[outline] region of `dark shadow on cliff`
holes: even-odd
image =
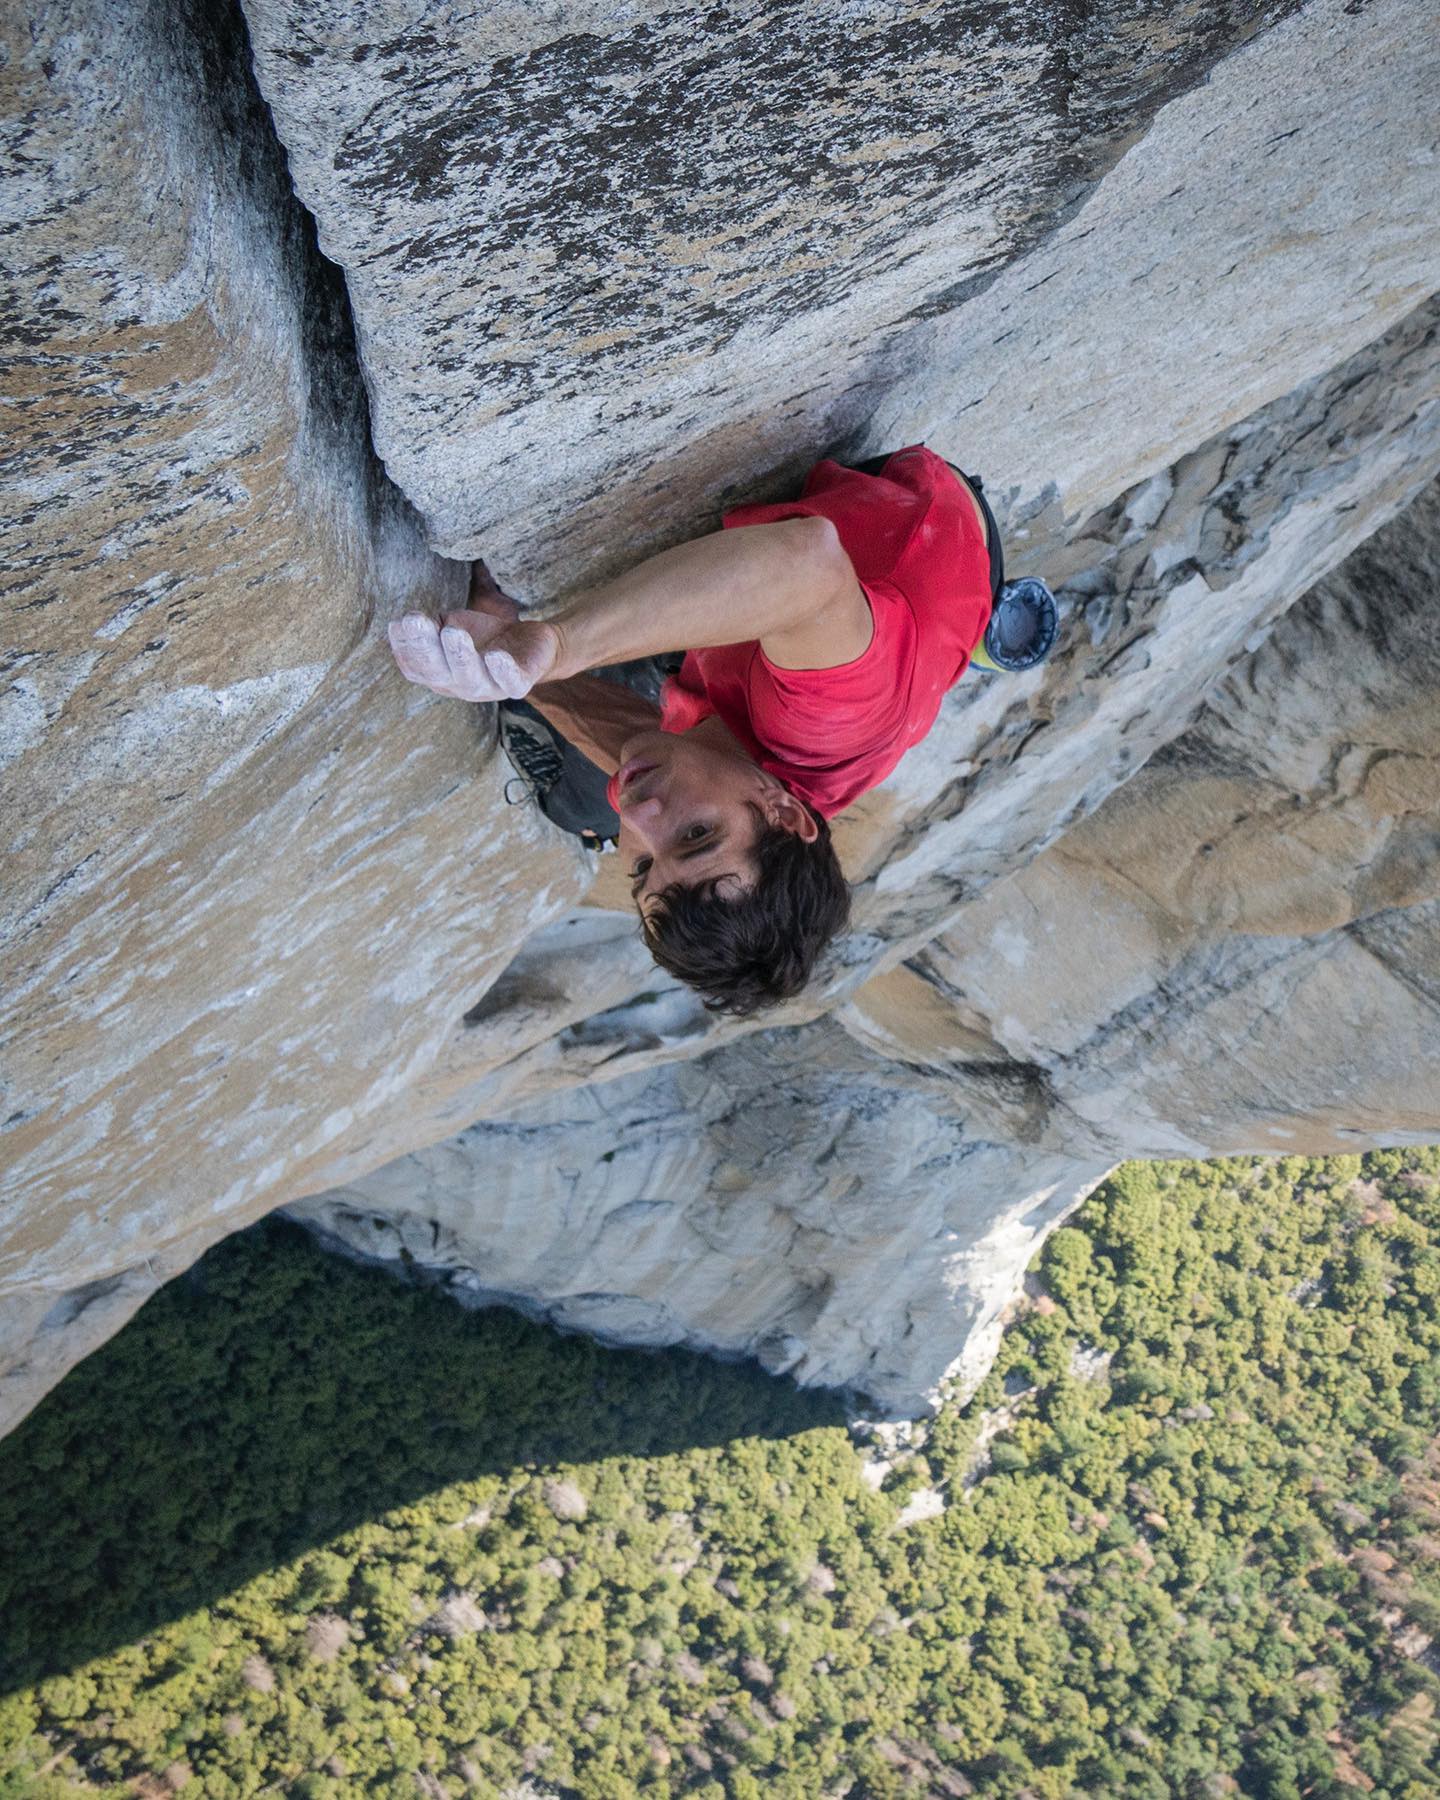
[[[224,229],[243,242],[250,237],[257,278],[271,284],[266,299],[272,328],[297,337],[304,390],[292,460],[343,513],[348,496],[377,537],[391,519],[403,518],[407,534],[419,535],[409,502],[390,479],[374,447],[368,397],[357,345],[355,324],[343,271],[320,248],[316,221],[294,192],[286,151],[255,77],[249,26],[240,0],[147,0],[142,10],[150,65],[165,72],[173,92],[184,97],[192,155],[213,181]]]
[[[274,1219],[224,1241],[144,1306],[130,1325],[74,1371],[0,1447],[0,1618],[0,1691],[9,1692],[130,1643],[352,1527],[463,1479],[627,1456],[649,1457],[750,1437],[778,1438],[844,1421],[837,1396],[803,1392],[751,1365],[723,1365],[689,1352],[614,1350],[545,1329],[503,1309],[469,1314],[443,1298],[327,1256],[300,1228]]]

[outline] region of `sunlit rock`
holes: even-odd
[[[427,550],[409,508],[374,464],[342,287],[318,257],[248,70],[243,30],[214,9],[111,8],[76,0],[13,32],[5,129],[18,222],[8,237],[4,687],[0,692],[0,815],[4,820],[0,1260],[0,1383],[10,1421],[212,1241],[304,1188],[307,1160],[360,1132],[373,1105],[430,1066],[469,1003],[540,923],[584,891],[581,853],[522,807],[506,807],[490,722],[397,683],[383,641],[383,622],[408,605],[457,603],[465,572]]]
[[[916,954],[861,984],[828,1020],[751,1035],[697,1058],[538,1100],[291,1210],[333,1243],[396,1266],[419,1265],[465,1303],[497,1300],[614,1341],[748,1354],[803,1381],[852,1386],[894,1413],[916,1413],[983,1376],[1024,1269],[1048,1230],[1121,1158],[1350,1150],[1440,1137],[1440,627],[1432,601],[1440,566],[1440,489],[1435,487],[1290,611],[1212,693],[1193,725],[1049,849],[957,909],[948,928]],[[637,1007],[630,1048],[637,1060],[667,1054],[643,1026],[658,1001]]]
[[[916,1410],[980,1375],[1041,1236],[1118,1157],[1265,1148],[1312,1151],[1436,1135],[1434,667],[1419,599],[1433,592],[1432,514],[1416,508],[1357,558],[1440,469],[1433,18],[1421,2],[1095,10],[1069,28],[1030,8],[794,6],[726,19],[673,5],[416,9],[253,0],[239,13],[69,1],[12,30],[4,129],[12,175],[0,804],[5,822],[0,1368],[6,1424],[216,1238],[284,1204],[351,1249],[620,1342],[695,1344]],[[840,823],[857,924],[808,995],[756,1028],[718,1022],[648,964],[609,857],[595,863],[516,795],[489,714],[407,689],[388,663],[382,626],[404,607],[454,604],[472,550],[538,605],[713,522],[725,501],[780,492],[824,449],[865,453],[920,437],[982,472],[1004,520],[1012,570],[1050,576],[1065,614],[1057,656],[1027,677],[962,681],[929,739]]]

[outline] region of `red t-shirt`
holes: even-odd
[[[683,733],[714,713],[761,765],[827,819],[884,779],[933,725],[945,692],[959,679],[988,623],[991,609],[990,564],[984,529],[955,474],[944,460],[919,445],[895,453],[876,477],[825,460],[812,470],[797,501],[740,507],[724,515],[723,526],[733,529],[807,514],[831,518],[864,590],[873,616],[873,641],[859,658],[834,668],[793,670],[772,665],[756,641],[691,651],[661,692],[661,729]]]

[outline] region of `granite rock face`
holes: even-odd
[[[4,74],[9,184],[4,686],[0,686],[0,814],[7,824],[0,1015],[0,1429],[216,1237],[284,1204],[360,1254],[407,1254],[449,1283],[628,1341],[702,1343],[907,1408],[980,1371],[1038,1236],[1118,1157],[1246,1148],[1320,1149],[1440,1134],[1434,1089],[1434,692],[1422,619],[1373,604],[1377,581],[1433,593],[1432,562],[1405,562],[1396,543],[1434,541],[1429,512],[1359,552],[1440,470],[1433,30],[1418,0],[1233,8],[734,5],[717,14],[657,4],[426,10],[400,0],[112,10],[68,0],[14,26]],[[472,549],[540,605],[790,482],[823,449],[864,452],[923,437],[985,473],[1016,572],[1045,572],[1062,593],[1061,651],[1028,677],[961,682],[929,739],[840,823],[857,927],[809,995],[757,1030],[718,1023],[649,965],[613,873],[507,795],[491,716],[408,689],[389,667],[382,626],[404,607],[455,604]]]
[[[914,958],[859,990],[838,1016],[872,1050],[931,1072],[949,1100],[992,1112],[1007,1083],[1031,1103],[1012,1129],[1035,1146],[1140,1157],[1300,1150],[1317,1154],[1435,1139],[1440,1113],[1440,624],[1433,601],[1440,572],[1440,488],[1434,487],[1286,615],[1263,644],[1213,688],[1195,722],[1100,808],[1022,870],[990,887]]]
[[[504,800],[490,736],[460,709],[443,714],[394,681],[382,625],[407,605],[457,603],[465,572],[427,549],[410,509],[375,464],[342,287],[318,256],[249,71],[243,26],[218,8],[108,7],[77,0],[7,26],[6,431],[0,789],[5,845],[0,1080],[0,1382],[10,1420],[218,1236],[269,1209],[309,1156],[351,1130],[373,1096],[428,1063],[471,997],[533,927],[584,890],[580,853]],[[494,935],[456,935],[457,920],[484,911]]]
[[[1100,4],[1081,8],[918,0],[882,6],[738,0],[703,14],[670,0],[546,7],[515,0],[470,9],[248,0],[259,77],[325,250],[346,272],[382,457],[447,554],[484,554],[515,592],[541,600],[710,524],[723,502],[788,486],[820,449],[928,439],[1026,504],[1053,485],[1072,519],[1369,342],[1433,290],[1433,18],[1424,0],[1350,6]]]
[[[547,1098],[290,1210],[329,1240],[367,1258],[417,1265],[467,1304],[500,1298],[561,1324],[629,1343],[687,1343],[757,1358],[804,1381],[855,1386],[885,1411],[913,1417],[952,1380],[969,1387],[987,1366],[1005,1309],[1044,1234],[1121,1158],[1304,1151],[1319,1154],[1440,1137],[1440,614],[1440,487],[1435,487],[1298,604],[1216,688],[1192,725],[1055,846],[960,909],[949,929],[912,958],[864,983],[832,1017],[789,1031],[765,1031],[686,1063]]]
[[[464,1304],[502,1302],[613,1342],[656,1346],[687,1343],[721,1355],[750,1356],[805,1383],[854,1388],[888,1412],[922,1413],[945,1374],[978,1380],[993,1355],[1001,1317],[1045,1231],[1085,1195],[1110,1165],[1106,1157],[1047,1153],[985,1138],[983,1124],[825,1019],[793,1030],[761,1033],[697,1059],[550,1096],[287,1210],[336,1248],[435,1280]]]

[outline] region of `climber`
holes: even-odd
[[[708,1007],[743,1017],[800,991],[822,949],[847,923],[850,895],[831,841],[829,819],[884,778],[933,725],[944,695],[972,659],[989,667],[1028,667],[1044,658],[1055,635],[1054,601],[1038,581],[1011,584],[1004,594],[998,530],[980,484],[920,445],[853,467],[825,459],[812,470],[795,501],[744,506],[725,514],[723,530],[664,551],[543,620],[527,620],[477,564],[468,607],[435,620],[411,613],[389,627],[393,653],[404,676],[439,693],[473,701],[500,701],[507,748],[540,786],[549,816],[597,844],[617,829],[645,939],[660,965],[704,994]],[[587,670],[682,649],[687,654],[653,699]]]

